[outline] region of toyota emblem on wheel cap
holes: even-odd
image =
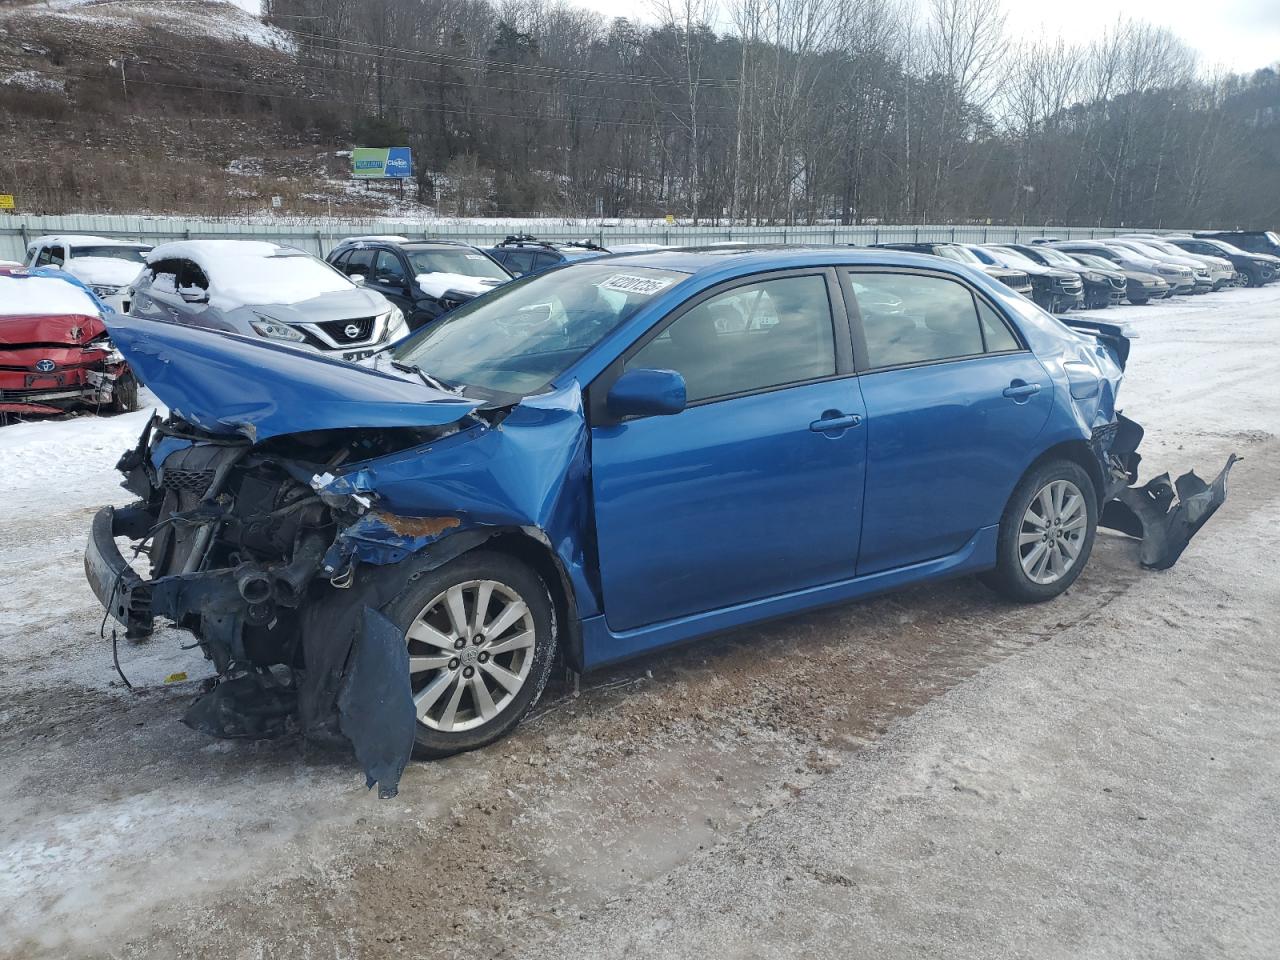
[[[37,371],[46,373],[54,371],[56,367],[56,365],[54,361],[50,359],[41,359],[35,364],[35,368]]]
[[[354,339],[358,337],[360,333],[360,329],[358,325],[354,323],[350,323],[344,329],[344,333],[348,339]]]

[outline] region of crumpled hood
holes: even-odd
[[[250,304],[214,297],[215,305],[227,310],[244,307],[289,324],[320,323],[338,320],[349,320],[379,315],[390,309],[390,303],[378,292],[357,287],[350,289],[326,292],[311,298],[294,303],[272,303]]]
[[[122,286],[130,283],[136,278],[143,268],[139,263],[111,257],[85,257],[72,259],[65,271],[88,284]]]
[[[30,316],[0,317],[0,345],[41,344],[57,344],[72,347],[86,344],[103,333],[105,328],[101,318],[85,315],[57,315],[53,316]]]
[[[439,298],[446,292],[453,291],[474,297],[486,292],[504,282],[495,278],[482,278],[461,274],[436,272],[417,275],[415,280],[422,291],[432,297]]]
[[[113,342],[149,389],[178,416],[210,433],[245,436],[256,442],[282,435],[318,430],[363,427],[436,427],[455,422],[480,406],[480,402],[364,367],[260,340],[172,323],[117,315],[106,323]]]

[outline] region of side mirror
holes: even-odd
[[[201,288],[193,286],[186,286],[179,289],[179,294],[184,302],[194,304],[207,303],[209,299],[208,291]]]
[[[682,375],[672,370],[646,369],[632,369],[624,372],[613,385],[606,398],[606,406],[610,415],[619,420],[627,417],[644,416],[662,416],[678,414],[687,407],[686,384]]]
[[[348,277],[354,284],[363,285],[366,279],[363,274],[353,274]]]

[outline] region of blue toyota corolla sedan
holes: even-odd
[[[94,591],[130,637],[146,636],[158,616],[191,630],[215,668],[217,682],[187,709],[186,723],[221,736],[267,737],[291,728],[350,739],[370,780],[392,795],[415,742],[422,756],[441,756],[482,746],[510,731],[538,700],[557,652],[579,671],[714,633],[914,583],[973,573],[1014,601],[1044,601],[1062,594],[1086,567],[1099,523],[1141,538],[1138,555],[1147,566],[1168,567],[1224,498],[1228,464],[1211,484],[1191,474],[1136,485],[1141,428],[1114,407],[1130,340],[1113,324],[1058,320],[964,263],[898,251],[803,248],[677,250],[607,257],[551,270],[502,286],[361,366],[210,330],[128,317],[112,322],[112,339],[167,409],[118,464],[138,503],[98,512],[85,560]],[[129,537],[150,556],[146,579],[123,559],[114,538]]]

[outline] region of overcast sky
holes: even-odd
[[[1004,0],[1012,35],[1063,35],[1073,42],[1088,42],[1122,16],[1167,26],[1199,53],[1202,70],[1221,66],[1237,72],[1248,72],[1280,61],[1280,0]],[[652,19],[650,0],[570,0],[609,17],[626,16],[635,19]]]

